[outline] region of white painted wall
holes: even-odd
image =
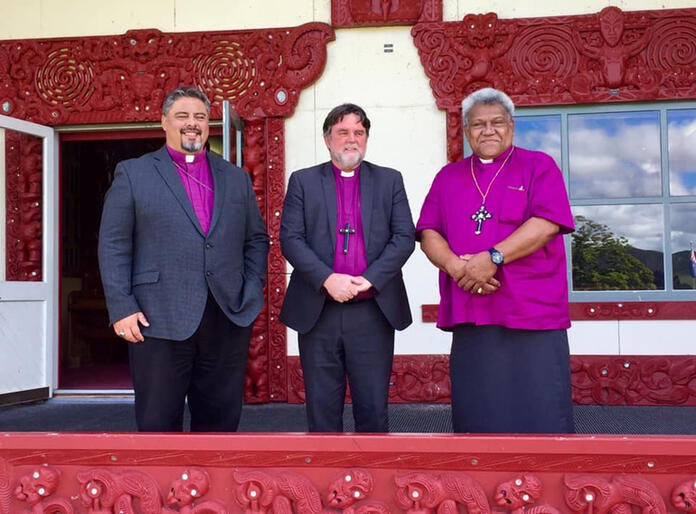
[[[286,163],[288,172],[327,160],[328,155],[321,137],[321,125],[326,114],[333,106],[348,100],[365,108],[373,124],[368,147],[367,160],[402,170],[415,220],[434,175],[446,161],[445,116],[437,108],[410,34],[410,27],[336,29],[336,41],[329,43],[327,67],[317,83],[303,92],[295,113],[286,122]],[[330,23],[330,0],[147,0],[122,0],[108,5],[92,0],[1,0],[0,33],[2,39],[120,34],[130,29],[155,28],[165,31],[231,30],[291,26],[313,21]],[[688,342],[696,327],[696,321],[665,322],[586,321],[575,323],[570,332],[572,353],[591,354],[617,354],[646,353],[671,354],[696,353]],[[500,18],[571,15],[596,12],[611,4],[626,10],[696,7],[696,0],[590,0],[521,2],[514,0],[443,0],[444,20],[449,21],[461,20],[468,13],[496,12]],[[435,270],[417,248],[404,270],[415,323],[397,336],[396,351],[402,354],[449,353],[449,335],[420,322],[420,305],[439,302]],[[289,354],[297,355],[296,337],[291,330],[288,338]],[[394,53],[383,53],[383,43],[393,43]]]

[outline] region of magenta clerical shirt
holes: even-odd
[[[333,268],[334,272],[347,274],[360,277],[367,267],[367,263],[361,213],[360,168],[356,168],[353,177],[345,177],[341,175],[341,170],[332,164],[336,186],[336,203],[337,207],[336,226],[336,244]],[[348,236],[347,254],[344,251],[345,235],[338,230],[345,230],[347,225],[350,230],[356,231]],[[369,298],[374,294],[371,290],[358,295],[358,299]]]
[[[560,233],[540,249],[527,256],[501,266],[495,276],[501,283],[500,288],[491,295],[477,295],[458,287],[455,281],[441,270],[439,275],[440,303],[438,314],[438,327],[451,330],[456,324],[499,325],[514,329],[541,330],[564,329],[570,327],[565,249],[562,235],[574,231],[573,219],[561,171],[551,157],[546,154],[517,147],[491,186],[484,207],[493,216],[483,221],[480,235],[474,234],[478,223],[472,218],[483,202],[471,175],[471,158],[478,183],[484,194],[512,147],[489,163],[483,163],[476,155],[446,166],[438,173],[424,202],[416,229],[418,240],[423,229],[434,229],[446,239],[452,251],[457,255],[472,254],[487,250],[502,241],[531,217],[544,218],[560,226]]]
[[[177,151],[167,146],[167,150],[174,163],[202,229],[205,234],[208,234],[212,213],[214,201],[214,188],[212,176],[210,168],[205,151],[193,155],[193,161],[187,163],[186,160],[187,155]]]

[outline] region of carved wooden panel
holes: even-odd
[[[578,405],[696,405],[696,356],[616,356],[572,355],[570,365],[573,402]],[[395,355],[392,370],[389,399],[391,403],[439,402],[450,402],[449,355]],[[288,402],[293,403],[302,403],[306,400],[299,357],[288,357]]]
[[[481,87],[494,87],[506,91],[517,105],[535,105],[618,102],[693,98],[696,94],[696,9],[672,9],[648,11],[623,11],[611,5],[596,14],[535,18],[499,19],[495,13],[466,15],[462,21],[419,23],[411,31],[438,107],[447,111],[448,158],[451,162],[462,158],[460,103],[466,95]]]
[[[323,70],[326,58],[326,43],[334,38],[333,30],[323,23],[310,23],[298,27],[239,31],[164,33],[154,29],[131,30],[122,35],[93,37],[0,41],[0,111],[4,114],[48,125],[143,121],[159,121],[162,100],[167,92],[181,84],[192,84],[203,90],[212,101],[212,118],[220,117],[222,100],[228,99],[238,114],[245,120],[257,119],[269,116],[282,117],[292,114],[302,89],[316,80]]]
[[[192,84],[203,90],[211,100],[211,118],[220,118],[222,100],[229,100],[232,107],[245,121],[243,159],[274,246],[270,254],[266,306],[255,323],[251,342],[245,398],[249,402],[281,401],[286,398],[287,381],[285,373],[285,332],[276,320],[285,287],[285,263],[278,251],[279,212],[284,194],[284,117],[291,115],[296,107],[301,90],[319,77],[326,63],[326,44],[334,38],[333,30],[326,24],[310,23],[298,27],[254,30],[183,33],[163,33],[155,29],[132,30],[123,35],[75,38],[0,41],[0,113],[48,125],[159,121],[161,104],[166,93],[179,85]],[[41,148],[21,140],[22,152],[8,152],[7,199],[8,218],[7,279],[41,280]],[[8,138],[7,145],[20,144]]]
[[[442,0],[331,0],[331,6],[332,26],[339,27],[375,26],[396,25],[412,25],[418,22],[442,21]]]
[[[571,321],[604,320],[691,320],[696,319],[696,302],[684,301],[659,301],[653,302],[648,301],[644,302],[570,302],[569,307]],[[437,322],[438,304],[423,304],[421,308],[421,318],[423,322]]]
[[[23,512],[61,514],[167,513],[214,514],[233,513],[256,514],[286,513],[319,514],[435,514],[476,513],[547,514],[570,513],[694,512],[696,503],[696,438],[683,436],[670,438],[644,437],[581,436],[558,438],[551,436],[488,436],[332,435],[213,435],[87,434],[14,434],[2,434],[3,444],[0,453],[0,514]]]
[[[43,233],[42,212],[43,149],[41,139],[27,134],[6,130],[4,154],[6,158],[5,167],[5,198],[6,218],[6,281],[42,281],[42,237]]]

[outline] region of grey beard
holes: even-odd
[[[363,160],[364,156],[358,151],[358,155],[354,158],[344,156],[337,152],[331,152],[332,156],[336,161],[340,162],[343,166],[351,168],[356,168]]]
[[[203,146],[203,144],[202,140],[190,142],[182,140],[182,149],[188,152],[197,152],[201,150]]]

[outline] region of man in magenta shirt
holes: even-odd
[[[343,412],[347,377],[350,385],[356,432],[388,432],[388,395],[394,345],[394,331],[406,328],[412,321],[401,269],[415,248],[413,223],[401,175],[398,171],[364,161],[371,122],[362,108],[353,104],[343,104],[333,109],[327,116],[323,126],[324,140],[332,160],[297,172],[290,177],[281,220],[280,240],[283,254],[293,268],[280,316],[282,322],[299,333],[299,349],[305,387],[309,431],[343,432]]]
[[[194,87],[180,87],[166,95],[162,108],[162,124],[167,143],[158,151],[119,163],[105,199],[99,238],[99,263],[110,319],[116,334],[128,342],[131,373],[135,392],[136,421],[139,431],[182,431],[186,399],[191,413],[191,431],[235,432],[240,418],[246,365],[253,322],[263,306],[268,239],[248,174],[205,148],[209,132],[210,103],[205,95]]]
[[[549,155],[513,146],[514,106],[507,94],[488,87],[472,94],[462,104],[464,133],[474,154],[444,167],[436,176],[422,208],[416,231],[423,251],[439,269],[440,305],[438,313],[438,328],[454,332],[450,360],[453,426],[455,432],[573,433],[568,344],[566,330],[569,326],[567,273],[563,235],[575,230],[561,171]]]

